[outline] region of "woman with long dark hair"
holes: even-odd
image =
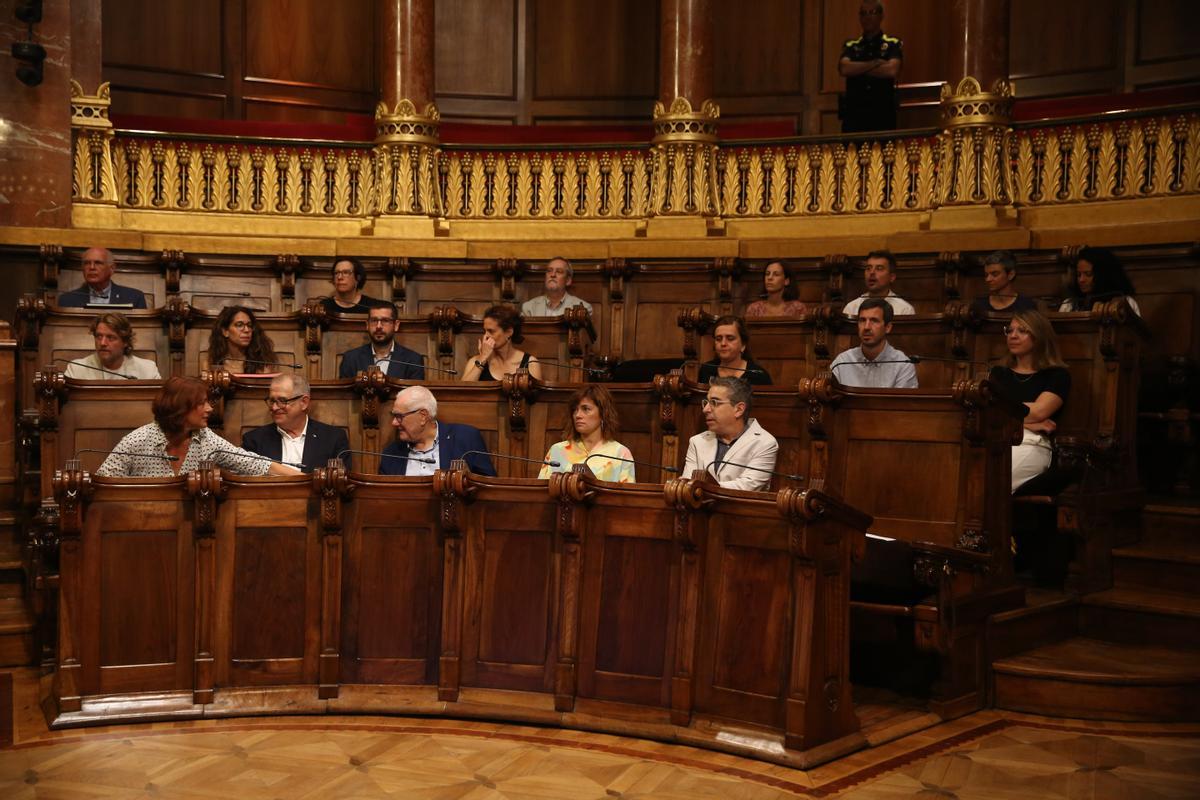
[[[787,263],[779,260],[773,260],[766,265],[763,275],[763,298],[752,303],[745,309],[745,318],[772,316],[803,316],[806,312],[806,305],[798,299],[798,292],[793,280],[792,270]]]
[[[1095,303],[1105,303],[1118,298],[1124,298],[1134,312],[1141,317],[1140,310],[1134,297],[1135,291],[1132,283],[1115,253],[1107,248],[1085,247],[1080,250],[1073,270],[1068,295],[1059,308],[1060,312],[1071,312],[1090,311]]]
[[[167,477],[196,470],[203,461],[212,461],[224,469],[243,475],[299,475],[300,471],[275,461],[266,460],[228,442],[206,426],[212,409],[206,384],[196,378],[175,376],[167,380],[151,404],[154,421],[138,428],[123,437],[95,473],[100,477]]]
[[[213,325],[209,340],[208,361],[210,367],[222,366],[230,372],[241,374],[274,373],[279,369],[272,365],[278,361],[271,339],[259,325],[252,310],[244,306],[227,306],[222,311]]]

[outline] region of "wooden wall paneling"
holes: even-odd
[[[1128,3],[1121,0],[1101,0],[1097,2],[1078,0],[1047,4],[1029,0],[1011,0],[1009,42],[1010,76],[1016,81],[1018,96],[1024,98],[1120,91],[1126,46],[1123,27],[1127,22]],[[1062,31],[1070,31],[1074,41],[1088,43],[1085,47],[1065,46],[1061,36]]]
[[[528,0],[531,4],[532,46],[528,56],[533,72],[533,100],[562,99],[645,99],[646,116],[656,93],[658,56],[658,23],[656,5],[635,0],[616,0],[606,3],[593,3],[586,0]]]
[[[596,496],[585,518],[580,596],[578,696],[582,698],[634,701],[647,706],[669,707],[672,670],[675,659],[679,621],[680,550],[673,537],[675,511],[665,503],[661,486],[615,486],[596,483]]]
[[[303,684],[316,684],[320,636],[320,587],[321,543],[311,482],[299,477],[282,498],[279,487],[248,482],[233,485],[218,514],[216,536],[216,588],[215,686],[220,687]]]
[[[222,0],[198,0],[186,4],[163,3],[152,0],[106,0],[101,4],[102,22],[102,50],[104,64],[187,74],[202,74],[218,76],[224,73],[221,44]],[[148,42],[156,43],[154,47],[146,47]],[[84,87],[90,91],[96,87]]]
[[[278,82],[287,85],[306,84],[311,87],[347,90],[355,92],[374,92],[377,86],[375,63],[376,2],[372,0],[349,0],[335,4],[322,3],[317,0],[259,0],[246,4],[244,14],[246,37],[245,79],[249,82]]]
[[[715,91],[722,100],[722,116],[725,109],[724,98],[769,97],[777,98],[798,97],[802,94],[801,42],[804,38],[804,4],[788,0],[768,0],[764,2],[742,5],[716,3],[713,7],[715,41],[713,50]]]
[[[158,486],[122,487],[117,500],[109,497],[100,481],[86,513],[82,541],[85,603],[79,610],[83,615],[81,652],[81,691],[87,694],[109,694],[130,691],[184,691],[192,688],[193,550],[190,521],[178,482],[167,481]]]
[[[1200,59],[1191,32],[1194,5],[1184,0],[1134,0],[1134,9],[1129,13],[1134,20],[1126,25],[1128,39],[1124,89],[1128,91],[1173,83],[1193,83],[1200,79]]]
[[[519,12],[527,0],[441,0],[436,4],[435,25],[435,66],[437,102],[441,110],[444,98],[472,98],[514,101],[518,100],[519,30]]]
[[[377,483],[358,485],[344,522],[346,534],[343,588],[343,630],[342,659],[343,683],[433,685],[437,680],[437,660],[441,626],[442,548],[436,521],[439,515],[429,478],[384,478]]]
[[[678,265],[655,265],[642,266],[638,271],[654,275],[652,280],[642,280],[638,274],[625,283],[625,326],[623,356],[624,360],[671,357],[682,352],[682,333],[677,330],[677,319],[681,309],[700,306],[714,313],[717,307],[715,286],[711,280],[701,280],[694,270]]]
[[[462,686],[533,691],[552,690],[557,649],[560,565],[553,524],[557,508],[542,481],[494,483],[485,478],[474,481],[478,491],[465,511],[463,578],[464,594],[460,680]]]

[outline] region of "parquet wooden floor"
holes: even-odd
[[[183,798],[199,800],[346,798],[419,798],[431,800],[536,798],[741,799],[812,797],[941,800],[1075,798],[1194,798],[1200,796],[1200,726],[1117,724],[1061,720],[987,711],[884,741],[888,726],[912,727],[911,716],[897,723],[875,709],[878,745],[806,772],[687,747],[592,733],[470,721],[381,717],[284,717],[147,724],[48,732],[36,706],[36,679],[27,671],[19,673],[16,686],[16,745],[0,752],[0,798]]]

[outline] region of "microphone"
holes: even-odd
[[[763,374],[768,374],[763,369],[756,367],[748,367],[742,368],[723,366],[718,362],[714,364],[712,361],[702,362],[696,359],[687,359],[680,363],[681,368],[685,365],[691,363],[701,366],[713,366],[716,370],[726,369],[744,373]]]
[[[390,459],[406,460],[418,463],[431,464],[435,463],[434,459],[426,457],[404,456],[379,452],[351,449],[344,449],[337,454],[336,458],[340,460],[342,456],[348,453],[364,455]]]
[[[200,291],[194,290],[191,293],[194,300],[196,296],[209,297],[252,297],[251,293],[247,291],[233,292]],[[261,309],[251,309],[257,311]]]
[[[537,362],[550,365],[564,367],[571,369],[579,369],[589,374],[603,374],[605,371],[601,369],[584,366],[576,366],[569,363],[565,362],[537,357],[533,357]]]
[[[613,460],[657,469],[674,474],[680,474],[680,469],[674,467],[658,465],[653,463],[640,461],[633,459],[629,459],[617,456],[609,456],[599,453],[595,453],[586,457],[583,463],[586,465],[592,458],[608,458]]]
[[[246,457],[258,460],[267,461],[280,464],[301,470],[304,468],[302,464],[298,463],[283,461],[247,451],[235,451],[222,449],[212,451],[215,453],[223,453],[229,455],[240,457]]]
[[[442,368],[418,362],[403,361],[398,359],[392,359],[382,359],[374,360],[373,364],[377,367],[380,361],[388,363],[393,363],[402,365],[419,367],[428,370],[446,373],[453,375],[457,375],[459,371],[452,369]]]
[[[533,459],[524,457],[509,455],[481,450],[470,450],[462,454],[461,459],[465,461],[466,457],[473,454],[482,454],[491,457],[497,457],[511,460],[550,466],[556,468],[561,467],[561,462],[541,459]]]
[[[304,366],[298,363],[292,363],[269,361],[265,361],[242,358],[241,360],[243,364],[251,364],[269,366],[274,366],[289,367],[293,369],[300,369]],[[224,364],[226,360],[239,360],[231,357],[228,357],[220,362],[220,366]]]
[[[59,358],[51,359],[51,363],[62,363],[78,365],[87,369],[90,369],[129,380],[136,380],[136,377],[99,367],[94,367],[82,362]]]
[[[804,476],[799,474],[792,474],[760,468],[750,465],[724,460],[718,462],[714,460],[704,469],[707,473],[713,466],[717,466],[716,472],[712,473],[713,477],[717,479],[717,475],[724,466],[730,465],[758,472],[786,478],[795,481],[799,482],[804,480]]]
[[[962,359],[951,357],[938,356],[910,355],[908,358],[911,364],[918,364],[924,361],[928,361],[952,363],[963,363],[981,365],[986,365],[990,362],[967,359]]]
[[[127,451],[113,450],[104,450],[92,448],[79,448],[71,459],[77,461],[80,453],[98,453],[107,455],[114,454],[139,458],[145,458],[172,462],[176,462],[180,460],[177,456],[140,453]]]

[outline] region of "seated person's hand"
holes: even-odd
[[[494,341],[490,335],[485,335],[480,339],[478,361],[485,363],[490,358],[494,351]]]
[[[1040,422],[1027,423],[1024,427],[1029,430],[1037,433],[1050,434],[1056,430],[1056,423],[1052,420],[1044,420]]]

